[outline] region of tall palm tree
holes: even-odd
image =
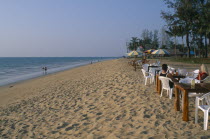
[[[128,46],[128,49],[131,50],[135,50],[136,51],[139,45],[139,39],[136,37],[132,37]]]
[[[173,13],[167,12],[162,11],[161,14],[162,14],[162,18],[165,19],[169,26],[176,22],[176,24],[173,24],[177,26],[181,23],[185,30],[186,39],[186,43],[188,50],[188,57],[190,57],[190,39],[189,39],[191,31],[192,31],[192,27],[193,23],[192,23],[195,13],[195,9],[196,1],[198,0],[164,0],[168,7],[173,9],[174,11]]]

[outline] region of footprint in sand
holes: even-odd
[[[65,129],[65,131],[68,131],[78,127],[79,124],[73,124],[73,125]]]
[[[69,125],[69,123],[65,122],[63,123],[62,124],[62,125],[57,127],[57,129],[60,129],[65,127]]]

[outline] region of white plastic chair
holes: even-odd
[[[156,74],[155,76],[156,72],[156,70],[161,70],[161,68],[157,67],[155,68],[150,68],[150,72],[149,70],[151,77],[152,75],[152,84],[155,80]]]
[[[137,63],[137,65],[141,66],[142,64],[142,60],[138,60]]]
[[[174,88],[170,88],[169,83],[169,81],[173,82],[172,81],[171,79],[167,77],[159,76],[159,80],[160,79],[162,84],[162,88],[160,97],[162,97],[163,91],[164,90],[168,91],[167,92],[167,95],[169,95],[169,98],[172,99],[173,89]]]
[[[195,123],[198,123],[198,109],[201,109],[204,113],[204,130],[207,130],[208,124],[208,118],[210,110],[210,92],[200,97],[196,97],[195,110]],[[201,105],[200,106],[200,102],[201,100],[203,104]],[[207,105],[202,105],[205,104]],[[204,102],[206,103],[203,103]]]
[[[156,65],[159,66],[160,66],[160,61],[157,61]]]
[[[145,86],[147,83],[148,77],[150,79],[150,83],[152,83],[152,77],[149,72],[147,72],[143,69],[141,69],[144,77],[145,79]]]
[[[148,69],[149,64],[143,64],[142,66],[145,71],[149,70]]]

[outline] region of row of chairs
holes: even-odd
[[[142,70],[141,68],[144,77],[145,79],[145,86],[147,83],[149,78],[150,82],[151,83],[149,84],[154,83],[156,75],[156,70],[159,70],[160,72],[161,68],[160,67],[150,68],[149,72],[148,70],[148,66],[153,66],[151,65],[158,66],[160,65],[160,61],[155,62],[157,63],[149,64],[143,64],[142,66]]]
[[[208,117],[210,110],[210,92],[206,94],[203,95],[202,93],[195,93],[191,92],[190,94],[189,92],[189,97],[196,97],[195,106],[195,123],[199,123],[197,122],[198,120],[198,109],[202,110],[204,113],[204,130],[207,130],[208,124]],[[173,90],[173,88],[170,88],[169,83],[169,81],[173,81],[171,79],[166,77],[161,77],[160,75],[159,79],[160,79],[162,83],[161,98],[162,96],[163,90],[164,88],[167,92],[167,95],[168,93],[170,99],[172,98]],[[190,83],[192,79],[193,78],[186,78],[179,81],[182,83]],[[200,80],[195,80],[195,83],[200,83]],[[200,101],[202,101],[202,103],[200,106]]]
[[[196,97],[195,108],[195,123],[197,123],[198,119],[198,109],[202,110],[204,113],[204,130],[207,130],[208,122],[208,115],[210,111],[210,92],[204,95],[200,93],[189,93],[189,97]],[[174,89],[169,86],[169,81],[173,82],[172,81],[170,78],[166,77],[164,77],[160,76],[159,79],[160,79],[162,84],[162,88],[160,97],[162,97],[164,89],[169,97],[169,99],[172,99],[172,97]],[[145,85],[147,84],[148,80],[150,80],[150,84],[154,82],[155,78],[155,70],[157,70],[157,68],[151,68],[151,69],[148,73],[147,71],[148,65],[142,65],[142,72],[145,79]],[[191,80],[194,78],[196,78],[199,72],[199,70],[195,70],[192,72],[188,72],[184,69],[178,69],[179,74],[184,75],[189,77],[180,80],[180,83],[191,83]],[[175,72],[175,70],[174,69],[170,67],[169,70],[169,72]],[[195,80],[195,83],[200,83],[200,80]],[[200,105],[200,101],[202,101],[202,105]],[[207,78],[209,78],[208,76]]]
[[[202,110],[204,113],[204,130],[207,130],[208,124],[208,117],[210,110],[210,92],[204,95],[201,93],[195,93],[191,92],[190,94],[189,92],[189,97],[196,97],[195,106],[195,123],[199,123],[197,122],[198,120],[198,109]],[[166,77],[161,77],[160,75],[159,79],[160,79],[162,84],[161,97],[162,97],[163,92],[164,88],[167,92],[167,96],[168,94],[170,99],[172,98],[173,91],[173,88],[170,88],[169,83],[169,81],[173,81],[171,79]],[[180,80],[180,82],[185,83],[190,83],[192,78],[186,78],[182,80]],[[195,80],[195,83],[200,83],[200,80]],[[202,101],[202,103],[200,106],[200,101]]]

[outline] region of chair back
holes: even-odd
[[[149,64],[143,64],[142,66],[145,71],[149,70],[148,69]]]
[[[201,97],[199,98],[203,100],[208,104],[206,105],[209,105],[210,106],[210,92],[206,94]]]
[[[149,71],[154,77],[155,74],[156,69],[157,70],[161,70],[161,68],[157,67],[153,68],[150,68],[150,71]]]
[[[141,65],[142,61],[143,60],[138,60],[137,63],[139,65]]]
[[[159,66],[160,66],[160,61],[157,61],[156,65]]]
[[[141,69],[144,77],[146,77],[146,71],[143,69]]]
[[[173,82],[172,81],[171,79],[167,77],[159,76],[160,81],[161,79],[162,87],[165,88],[170,88],[169,83],[169,81]]]

